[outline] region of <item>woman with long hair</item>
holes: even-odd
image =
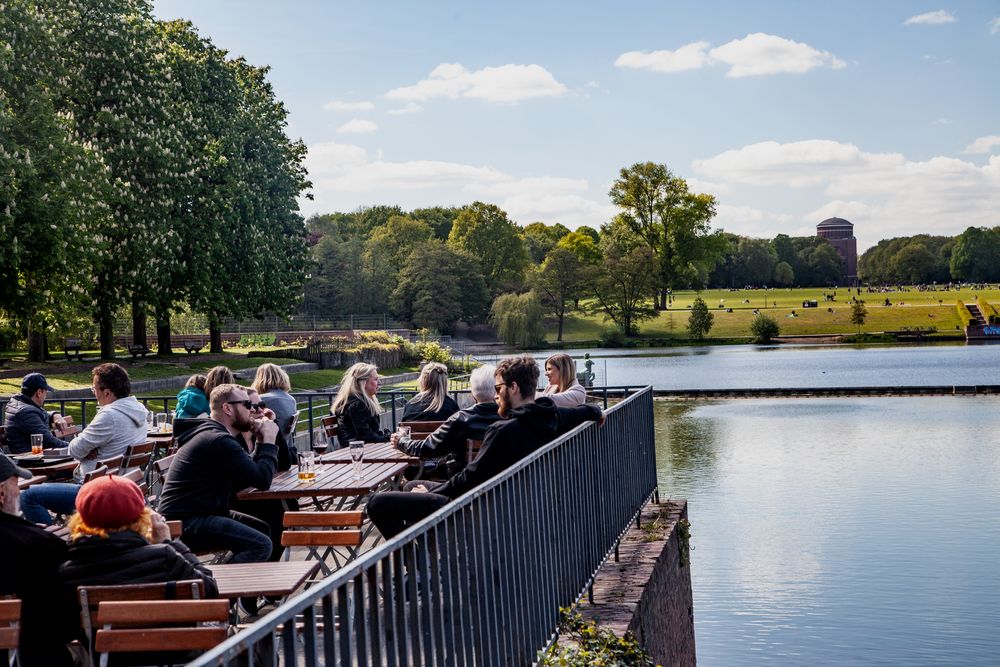
[[[260,394],[260,398],[266,403],[266,407],[273,411],[275,420],[279,427],[279,431],[288,444],[292,444],[295,422],[292,418],[297,418],[297,402],[290,394],[291,388],[289,376],[280,366],[272,363],[264,363],[257,369],[252,388]]]
[[[337,417],[338,435],[341,445],[345,446],[349,440],[362,440],[366,442],[388,442],[390,436],[388,429],[381,429],[379,417],[382,411],[381,407],[375,397],[379,384],[378,370],[375,365],[359,362],[350,367],[344,375],[338,392],[331,405],[331,414]]]
[[[435,362],[428,362],[422,368],[418,383],[419,391],[406,405],[402,417],[402,421],[443,421],[458,411],[459,407],[455,400],[448,395],[448,374],[447,367],[443,364]]]
[[[235,377],[232,371],[228,367],[220,365],[210,369],[206,375],[206,380],[204,386],[204,393],[210,402],[211,394],[215,387],[224,384],[231,384],[235,383]]]
[[[577,381],[575,361],[566,353],[557,353],[545,360],[545,375],[548,381],[548,386],[538,393],[538,397],[545,396],[550,398],[557,407],[572,407],[582,405],[586,402],[586,389]]]

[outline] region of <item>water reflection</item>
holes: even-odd
[[[660,494],[690,499],[696,629],[700,665],[767,664],[995,664],[1000,651],[1000,582],[994,560],[1000,544],[1000,458],[991,436],[1000,430],[1000,398],[789,399],[700,402],[656,402]]]

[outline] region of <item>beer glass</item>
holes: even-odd
[[[298,453],[298,477],[299,481],[308,482],[314,481],[316,476],[316,469],[315,471],[316,462],[315,451],[303,451]]]

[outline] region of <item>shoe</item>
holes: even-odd
[[[244,614],[248,616],[256,616],[259,611],[259,598],[255,597],[244,597],[239,598],[238,605],[239,610]]]

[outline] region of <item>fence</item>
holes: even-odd
[[[263,618],[192,663],[197,666],[245,664],[249,655],[253,664],[316,665],[518,665],[534,663],[538,652],[552,640],[560,606],[569,605],[586,591],[600,565],[612,554],[621,536],[656,490],[652,392],[648,386],[609,409],[603,428],[592,423],[574,429],[487,482],[288,601]]]

